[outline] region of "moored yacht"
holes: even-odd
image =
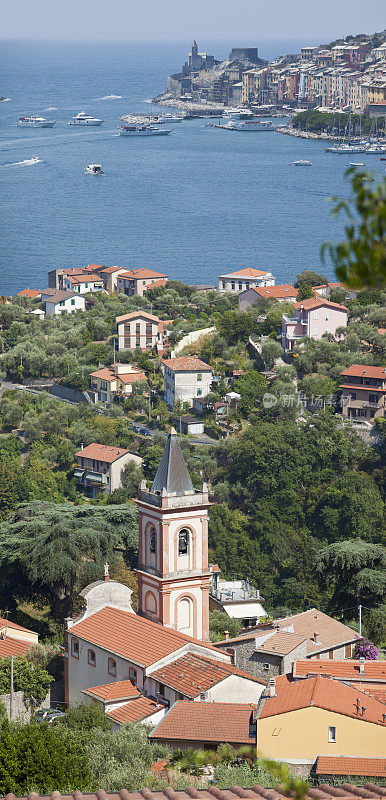
[[[222,115],[224,119],[246,119],[254,116],[253,112],[246,108],[225,108]]]
[[[100,126],[103,122],[103,120],[88,115],[85,111],[81,111],[70,120],[68,124],[70,125],[89,126]]]
[[[124,136],[135,136],[166,135],[171,133],[173,129],[158,128],[152,125],[131,124],[122,126],[119,130],[119,135]]]
[[[166,113],[158,117],[154,120],[154,124],[162,124],[166,122],[179,123],[180,123],[185,120],[183,116],[174,115],[170,113]]]
[[[99,175],[103,174],[102,166],[99,164],[90,164],[85,167],[85,172],[92,175]]]
[[[45,128],[52,128],[55,124],[55,120],[48,120],[44,118],[37,115],[32,115],[25,117],[20,117],[16,124],[17,126],[22,127]]]

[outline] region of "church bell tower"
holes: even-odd
[[[202,641],[209,641],[209,583],[210,573],[208,563],[208,492],[204,483],[201,491],[194,490],[180,447],[176,431],[172,427],[151,489],[147,490],[145,482],[141,483],[137,504],[139,513],[138,600],[138,614],[168,627],[176,629]]]

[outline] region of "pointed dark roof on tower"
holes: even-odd
[[[164,489],[169,494],[178,495],[182,495],[195,492],[178,440],[177,433],[174,428],[171,428],[157,472],[151,489],[151,493],[161,493]]]

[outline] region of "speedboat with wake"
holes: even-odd
[[[99,164],[90,164],[85,167],[85,172],[88,174],[95,175],[99,175],[103,174],[102,166]]]
[[[146,125],[132,124],[122,126],[119,130],[119,136],[158,136],[170,134],[173,129],[158,128],[153,125]]]
[[[103,120],[97,118],[87,114],[85,111],[81,111],[68,122],[69,125],[76,125],[86,127],[96,126],[100,126],[103,122]]]
[[[53,120],[48,120],[44,118],[37,115],[32,115],[25,117],[20,117],[16,124],[17,126],[22,127],[31,128],[29,127],[38,128],[52,128],[57,122]]]
[[[292,165],[297,166],[311,166],[312,164],[312,162],[307,160],[299,160],[292,162]]]

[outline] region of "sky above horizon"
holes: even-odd
[[[382,31],[386,24],[385,0],[321,0],[317,3],[311,0],[247,0],[197,0],[192,4],[177,0],[108,0],[68,0],[61,2],[50,0],[15,0],[3,6],[0,37],[4,39],[93,40],[191,40],[194,36],[198,42],[208,40],[234,40],[235,44],[247,46],[266,40],[306,40],[322,42],[352,34]]]

